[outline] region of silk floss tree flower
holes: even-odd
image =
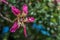
[[[24,36],[27,37],[26,28],[25,22],[34,22],[35,18],[34,20],[34,17],[27,17],[28,13],[28,7],[25,3],[24,5],[23,3],[22,10],[20,10],[14,6],[10,5],[12,6],[10,6],[13,13],[17,18],[16,19],[14,22],[14,23],[11,29],[10,28],[10,32],[14,32],[21,27],[25,28],[24,29]],[[9,3],[4,0],[2,1],[6,4],[7,4]]]
[[[25,18],[23,17],[26,17],[28,13],[28,8],[26,4],[24,4],[22,8],[22,11],[21,11],[14,6],[11,6],[11,9],[14,15],[18,17],[17,18],[12,27],[10,30],[11,32],[15,32],[18,28],[20,28],[21,25],[24,29],[24,33],[25,37],[27,37],[26,28],[25,22],[33,22],[34,20],[34,18],[33,17],[29,17]]]
[[[18,28],[20,28],[21,25],[24,29],[24,33],[25,37],[27,37],[26,28],[25,22],[34,22],[34,17],[26,17],[28,13],[28,7],[25,3],[22,7],[22,11],[21,11],[14,6],[11,6],[11,9],[14,15],[17,16],[17,19],[14,23],[11,29],[10,30],[11,32],[15,32]]]

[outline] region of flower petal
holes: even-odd
[[[28,7],[25,3],[22,7],[22,11],[26,14],[28,14]]]
[[[9,3],[5,0],[0,0],[6,4],[7,4]]]
[[[26,28],[26,26],[24,26],[24,36],[27,37]]]
[[[16,16],[22,12],[17,8],[15,6],[11,6],[11,9],[14,15]]]
[[[27,20],[27,22],[34,22],[35,18],[33,17],[28,17]]]
[[[60,0],[55,0],[59,3],[60,1]]]
[[[15,32],[19,27],[18,28],[18,23],[16,22],[15,21],[11,29],[10,28],[10,32]]]

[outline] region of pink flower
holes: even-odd
[[[26,14],[28,14],[28,7],[25,3],[22,7],[22,11]]]
[[[19,29],[19,27],[20,25],[23,26],[24,29],[24,35],[25,35],[25,37],[27,37],[27,33],[26,33],[26,25],[24,24],[24,19],[26,19],[24,18],[24,19],[21,17],[22,21],[18,19],[20,18],[20,16],[17,15],[21,15],[20,13],[21,13],[21,11],[17,8],[15,6],[11,6],[11,4],[10,5],[11,6],[11,9],[14,15],[17,16],[17,21],[14,22],[14,24],[13,24],[12,28],[10,29],[10,32],[15,32],[16,30]],[[22,13],[28,14],[28,6],[25,4],[22,6]],[[27,17],[27,21],[26,22],[34,22],[34,18],[33,17]],[[5,4],[8,4],[8,2],[6,2],[6,0],[2,0],[2,2],[4,2]],[[24,15],[23,17],[25,17]],[[20,22],[18,23],[18,22]],[[21,22],[20,21],[21,21]],[[22,24],[22,25],[21,25]],[[24,26],[23,25],[24,25]]]
[[[15,6],[11,6],[11,9],[14,15],[16,16],[22,12],[17,8]]]
[[[16,22],[14,22],[14,24],[13,24],[12,28],[10,29],[11,32],[15,32],[19,28],[20,25],[23,26],[24,29],[24,36],[27,37],[27,33],[26,33],[26,25],[25,25],[24,20],[26,20],[24,17],[26,16],[20,17],[16,15],[19,15],[19,14],[21,15],[24,12],[25,14],[28,14],[28,8],[26,4],[23,5],[23,7],[22,7],[22,13],[21,12],[20,10],[16,8],[15,6],[11,6],[11,9],[14,15],[17,16],[17,21]],[[34,19],[34,17],[26,17],[27,18],[27,21],[25,21],[25,22],[34,22],[35,19]],[[18,23],[18,22],[20,22]],[[21,14],[20,14],[21,13]],[[21,20],[22,19],[22,20]],[[23,26],[24,25],[24,26]]]
[[[6,4],[7,4],[9,3],[5,0],[0,0]]]
[[[18,23],[16,22],[15,21],[11,29],[10,28],[10,32],[15,32],[19,27],[18,28]]]

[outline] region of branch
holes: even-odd
[[[12,23],[15,22],[9,19],[10,18],[5,17],[0,13],[0,16],[4,19]]]

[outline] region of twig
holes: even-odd
[[[9,19],[10,18],[5,17],[0,13],[0,16],[4,19],[12,23],[15,22]]]

